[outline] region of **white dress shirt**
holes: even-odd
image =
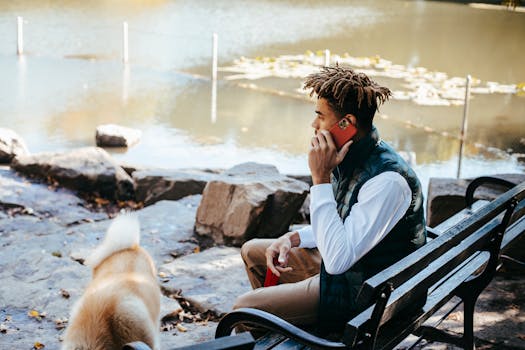
[[[317,247],[323,259],[326,271],[330,274],[339,274],[345,272],[356,262],[383,239],[404,215],[411,202],[411,191],[407,182],[399,173],[388,171],[375,176],[364,183],[359,192],[357,201],[352,207],[349,215],[343,222],[339,215],[331,184],[321,184],[312,186],[310,192],[310,213],[311,225],[298,230],[301,241],[299,247],[310,248]]]

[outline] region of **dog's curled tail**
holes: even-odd
[[[140,224],[137,216],[130,213],[120,215],[113,220],[106,233],[104,240],[85,261],[85,265],[95,268],[105,259],[112,254],[121,250],[138,247],[140,239]]]

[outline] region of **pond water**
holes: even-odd
[[[469,74],[478,81],[521,85],[525,80],[525,13],[482,9],[446,2],[386,0],[326,1],[291,0],[287,1],[160,1],[31,1],[0,1],[0,127],[12,128],[25,139],[31,152],[56,151],[94,145],[95,126],[106,123],[115,123],[142,129],[142,141],[128,150],[109,150],[120,162],[150,167],[169,168],[226,168],[244,161],[252,161],[275,164],[285,174],[308,174],[306,155],[311,129],[314,101],[270,93],[266,90],[296,93],[303,79],[270,77],[253,81],[226,81],[224,72],[219,73],[216,122],[211,121],[210,73],[212,32],[219,36],[219,67],[227,67],[240,57],[296,55],[328,49],[333,54],[370,57],[375,55],[408,68],[420,67],[462,78]],[[429,177],[456,177],[463,106],[423,106],[408,100],[390,100],[381,110],[383,117],[375,118],[382,137],[399,150],[414,153],[416,157],[415,169],[426,187]],[[525,153],[525,93],[475,94],[470,102],[467,140],[461,173],[464,177],[498,173],[523,172],[525,168],[512,153]],[[121,61],[123,20],[129,23],[129,65],[125,69]],[[16,16],[24,17],[24,56],[16,56]],[[377,81],[395,89],[403,89],[407,82],[377,76]],[[242,83],[255,84],[260,89],[248,89]]]

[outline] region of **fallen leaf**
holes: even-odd
[[[176,327],[180,332],[186,332],[187,330],[187,328],[186,328],[180,324],[177,324]]]
[[[164,272],[158,272],[158,276],[162,278],[166,278],[167,276],[168,275]]]
[[[461,313],[459,312],[454,312],[450,314],[447,318],[447,320],[460,321],[461,319]]]
[[[93,200],[95,201],[97,205],[105,205],[109,204],[109,200],[108,200],[104,198],[98,197]]]
[[[39,317],[39,312],[35,310],[30,310],[28,313],[29,316],[32,317]]]
[[[134,210],[143,208],[143,203],[141,202],[136,202],[132,200],[129,200],[125,201],[117,201],[117,206],[120,208],[127,208],[132,209]]]
[[[161,324],[166,324],[179,321],[178,316],[179,313],[182,312],[182,309],[177,309],[165,315],[161,318]]]
[[[37,341],[37,342],[34,343],[33,348],[35,350],[39,350],[45,348],[45,345]]]
[[[29,317],[37,319],[39,321],[43,320],[41,319],[45,317],[46,317],[46,313],[44,312],[41,313],[35,310],[30,310],[28,313],[28,315]]]
[[[60,289],[60,293],[62,296],[63,297],[67,299],[70,297],[70,293],[67,291],[63,289]]]
[[[200,251],[200,247],[198,246],[193,249],[193,253],[199,253]]]
[[[517,337],[518,338],[522,340],[525,340],[525,335],[523,334],[518,334]]]
[[[58,330],[60,330],[66,327],[67,322],[68,324],[68,319],[66,318],[62,319],[57,319],[53,322],[55,322],[55,328]]]
[[[52,254],[52,256],[60,258],[62,257],[62,253],[58,251],[53,251]]]

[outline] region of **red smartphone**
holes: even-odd
[[[344,144],[348,142],[357,132],[356,127],[352,124],[348,118],[343,118],[338,122],[334,125],[333,125],[329,131],[330,132],[335,143],[337,149],[340,150]]]
[[[274,286],[278,284],[279,277],[273,273],[270,269],[271,268],[267,268],[267,270],[264,283],[264,287]],[[277,265],[278,263],[278,258],[276,257],[274,257],[273,261],[274,265]]]

